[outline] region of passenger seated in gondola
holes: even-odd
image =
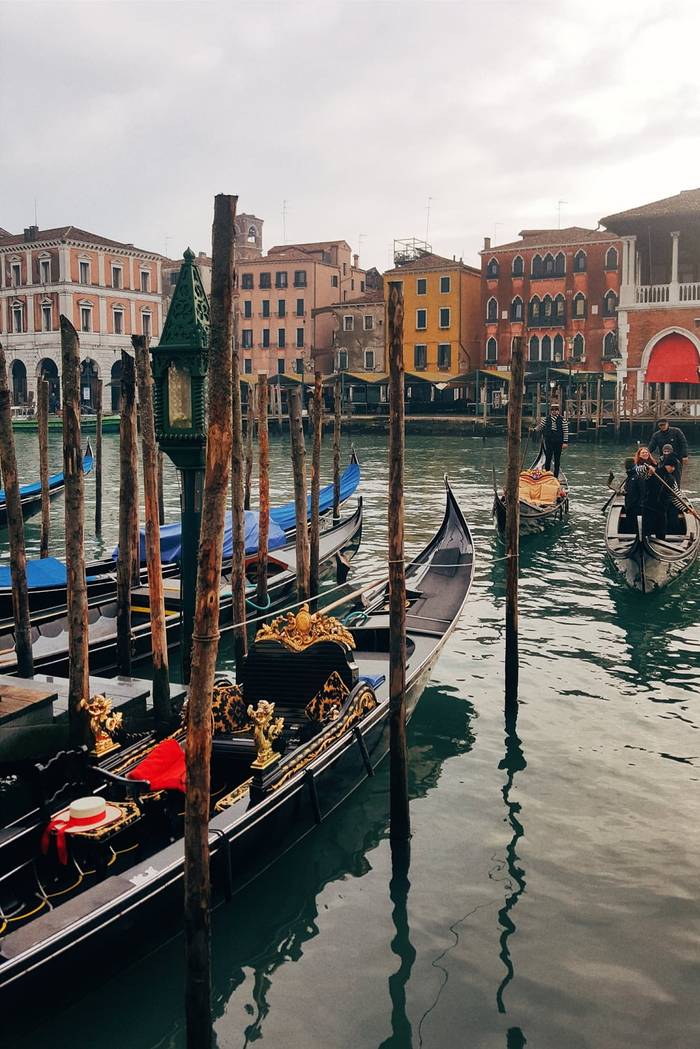
[[[667,518],[683,505],[679,497],[675,497],[674,485],[665,483],[668,473],[663,463],[657,464],[649,449],[642,445],[638,450],[633,460],[626,460],[627,479],[625,489],[625,509],[629,531],[634,531],[637,520],[641,518],[643,536],[653,535],[660,540],[665,539],[667,530]],[[676,520],[671,516],[672,531],[678,532]]]

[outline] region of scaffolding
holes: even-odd
[[[394,265],[398,267],[414,261],[424,256],[432,254],[432,249],[431,245],[422,240],[412,237],[413,238],[394,239]]]

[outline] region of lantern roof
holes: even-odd
[[[189,246],[184,253],[178,279],[159,343],[158,348],[189,348],[207,351],[209,342],[210,313],[208,300],[198,268],[194,262],[195,256]]]

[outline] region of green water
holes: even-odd
[[[623,452],[608,446],[571,446],[565,464],[573,490],[571,521],[523,542],[521,594],[521,704],[517,726],[506,732],[503,715],[503,552],[491,522],[491,462],[503,465],[503,444],[478,439],[408,438],[406,473],[407,544],[415,550],[434,532],[443,508],[442,474],[447,471],[476,538],[478,561],[472,597],[410,725],[413,843],[408,886],[390,885],[386,766],[306,841],[215,915],[213,952],[216,1041],[222,1049],[262,1043],[282,1049],[403,1049],[410,1047],[498,1049],[643,1049],[700,1045],[698,878],[700,851],[698,787],[700,708],[700,603],[695,572],[665,592],[645,597],[625,590],[604,569],[601,513],[608,467],[620,463]],[[47,990],[36,1011],[41,1025],[21,1043],[24,1049],[149,1049],[184,1046],[182,940],[174,925],[164,946],[64,1011]],[[359,581],[385,552],[387,462],[385,447],[372,437],[354,440],[363,466],[366,528],[352,577]],[[110,548],[116,536],[117,438],[105,437],[105,534],[88,552]],[[273,441],[275,502],[290,494],[288,446]],[[35,475],[36,437],[17,436],[24,480]],[[169,517],[178,513],[174,474],[166,477]],[[700,466],[692,463],[684,476],[691,494],[700,481]],[[51,510],[58,547],[63,507],[59,499]],[[28,526],[28,544],[38,547],[38,528]],[[60,463],[60,444],[52,439],[52,460]]]

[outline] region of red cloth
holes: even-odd
[[[151,790],[158,790],[167,789],[185,792],[186,777],[185,756],[183,749],[175,739],[167,739],[158,743],[146,758],[142,761],[127,774],[127,778],[138,780],[147,780]]]
[[[67,816],[63,817],[54,817],[45,828],[41,840],[41,850],[44,855],[48,854],[52,832],[56,838],[56,846],[58,858],[62,865],[66,865],[68,861],[68,856],[66,840],[66,830],[70,828],[79,827],[87,828],[102,823],[105,817],[103,812],[92,816],[79,818]]]
[[[686,337],[674,332],[665,336],[657,342],[652,351],[644,379],[645,383],[668,382],[695,384],[699,383],[698,367],[700,363],[695,345]]]

